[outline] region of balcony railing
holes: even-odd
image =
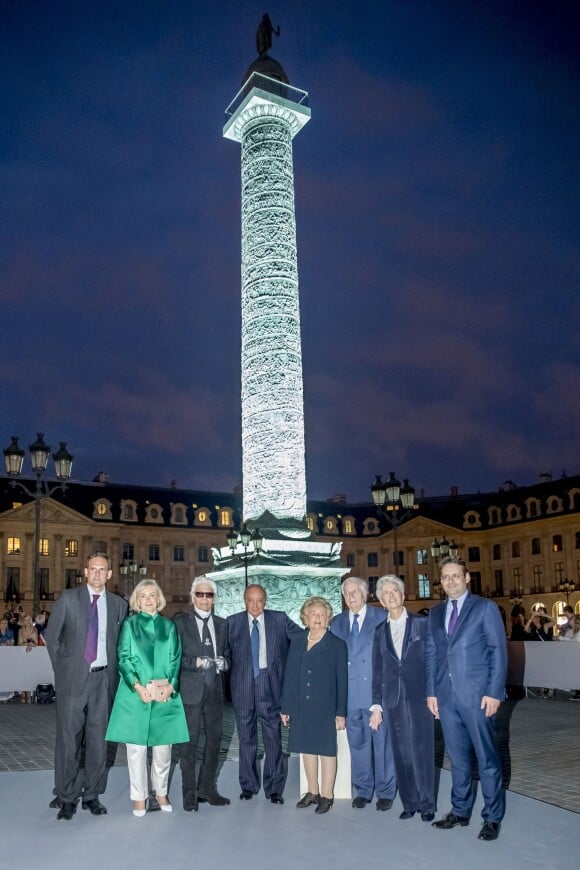
[[[225,116],[226,122],[233,116],[243,101],[253,88],[258,88],[261,90],[282,98],[298,106],[302,106],[308,108],[308,93],[276,79],[271,78],[260,73],[254,72],[244,84],[225,111]]]

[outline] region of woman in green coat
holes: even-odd
[[[134,802],[133,815],[143,817],[146,811],[145,803],[148,793],[147,762],[147,747],[152,746],[151,783],[162,811],[170,812],[172,808],[167,796],[167,789],[171,758],[171,744],[189,741],[189,735],[182,700],[178,693],[178,681],[181,659],[181,643],[174,622],[158,614],[166,605],[165,596],[155,580],[143,579],[134,589],[129,602],[133,614],[125,620],[121,628],[118,649],[119,670],[121,677],[106,734],[107,741],[126,742],[131,798]]]

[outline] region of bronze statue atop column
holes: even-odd
[[[274,27],[268,14],[265,12],[258,27],[256,35],[256,45],[257,51],[260,57],[266,56],[269,50],[272,46],[272,36],[273,32],[276,36],[280,36],[280,27]]]

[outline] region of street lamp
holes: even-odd
[[[564,578],[558,585],[558,591],[566,596],[566,602],[568,606],[569,600],[570,596],[576,589],[576,584],[568,579],[569,578]]]
[[[36,483],[33,491],[17,479],[22,474],[25,452],[18,444],[18,436],[11,436],[11,444],[3,450],[6,471],[11,480],[11,487],[20,487],[35,503],[34,561],[33,576],[33,615],[39,611],[41,582],[40,571],[40,543],[41,503],[44,498],[48,498],[57,490],[66,491],[66,485],[71,476],[73,457],[66,448],[67,442],[60,441],[59,450],[53,454],[56,476],[60,483],[51,486],[43,476],[46,470],[51,449],[44,441],[44,433],[37,433],[37,440],[29,446],[29,450],[32,468],[36,476]]]
[[[135,585],[138,574],[145,578],[147,573],[147,569],[143,562],[138,563],[133,559],[124,559],[119,567],[120,574],[122,575],[123,581],[123,596],[128,598]],[[129,583],[127,583],[127,578],[130,577]]]
[[[262,551],[263,539],[257,527],[251,533],[244,521],[242,528],[239,533],[234,528],[227,534],[227,541],[233,556],[235,555],[237,547],[241,544],[244,553],[239,553],[238,557],[243,560],[244,568],[245,588],[248,588],[248,561],[258,555]]]
[[[371,486],[371,493],[374,504],[389,521],[393,530],[394,544],[393,562],[395,574],[398,574],[398,558],[397,529],[401,522],[409,516],[412,510],[418,506],[414,504],[415,489],[409,485],[408,479],[404,479],[403,487],[395,476],[394,472],[390,472],[388,480],[384,484],[380,476],[376,476],[375,482]]]

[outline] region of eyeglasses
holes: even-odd
[[[441,575],[441,580],[442,582],[462,580],[465,576],[461,573],[455,573],[449,574]]]
[[[209,592],[203,591],[195,591],[195,597],[204,598],[213,598],[215,597],[215,593],[213,591]]]

